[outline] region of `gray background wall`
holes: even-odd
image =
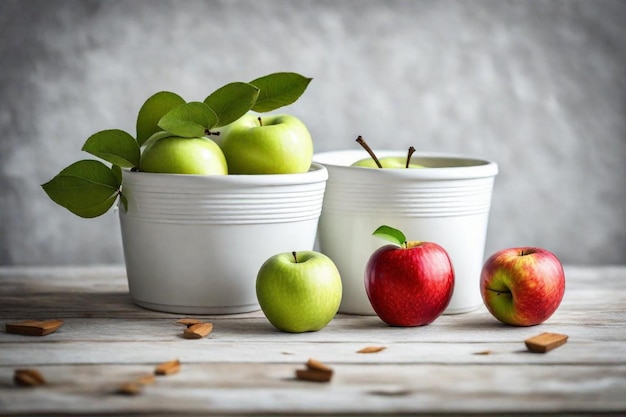
[[[554,251],[564,262],[581,264],[626,263],[626,2],[609,0],[501,1],[293,1],[289,0],[179,1],[111,1],[2,0],[0,10],[0,264],[77,264],[123,262],[116,212],[93,220],[81,220],[50,201],[39,186],[70,163],[88,156],[79,150],[88,135],[111,127],[133,132],[137,109],[149,95],[160,90],[176,91],[188,100],[201,100],[217,87],[234,80],[249,80],[274,71],[295,71],[314,78],[304,97],[286,110],[302,119],[311,128],[317,151],[352,148],[357,134],[363,135],[374,147],[406,149],[411,144],[420,150],[465,153],[492,159],[499,163],[486,253],[508,246],[538,245]]]

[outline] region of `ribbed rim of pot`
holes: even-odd
[[[244,224],[279,223],[314,220],[320,216],[328,173],[326,168],[318,164],[313,164],[309,172],[300,174],[254,175],[184,175],[132,172],[125,169],[123,189],[128,201],[128,211],[119,211],[124,217],[140,219],[145,222],[200,224]]]
[[[128,169],[124,169],[124,181],[131,181],[135,184],[141,185],[157,183],[165,187],[174,186],[183,188],[187,186],[193,188],[208,184],[212,186],[222,186],[230,188],[235,188],[239,186],[249,187],[262,186],[277,186],[306,184],[326,181],[328,177],[327,169],[323,165],[316,163],[312,163],[309,171],[305,173],[287,174],[249,175],[203,175],[148,173],[144,172],[132,172]]]
[[[423,165],[428,169],[415,169],[395,168],[375,169],[363,167],[354,167],[350,165],[361,159],[369,157],[365,150],[341,150],[318,153],[314,155],[313,160],[335,171],[351,171],[360,170],[371,175],[383,175],[397,178],[435,180],[460,179],[492,177],[498,173],[498,165],[493,161],[465,155],[441,153],[414,153],[410,163]],[[395,156],[406,159],[406,153],[390,150],[375,150],[376,155],[380,158],[390,156]]]

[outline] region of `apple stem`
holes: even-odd
[[[207,136],[211,136],[211,135],[215,136],[219,136],[221,132],[217,131],[211,131],[208,129],[205,130],[205,135]]]
[[[259,115],[258,119],[260,126],[264,126],[263,125],[262,119]]]
[[[361,136],[359,135],[356,141],[358,143],[365,149],[372,158],[378,167],[379,168],[383,168],[382,165],[378,159],[373,151]]]
[[[298,262],[296,251],[293,251],[292,253],[295,263],[299,263]]]
[[[488,291],[495,292],[498,296],[501,295],[510,295],[512,294],[511,291],[502,291],[489,288],[487,288]]]
[[[405,168],[409,168],[410,162],[412,156],[415,151],[415,149],[413,146],[409,146],[407,157],[406,164]]]

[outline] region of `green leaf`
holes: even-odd
[[[399,245],[400,246],[404,246],[406,242],[406,238],[404,234],[399,230],[389,226],[383,225],[376,229],[373,233],[373,235],[379,237],[388,241]]]
[[[80,217],[90,218],[99,216],[107,212],[114,203],[119,193],[120,183],[113,170],[103,163],[95,160],[81,160],[67,167],[48,182],[41,186],[52,200]]]
[[[177,136],[190,138],[195,137],[200,137],[204,136],[207,130],[214,127],[218,120],[216,113],[206,104],[201,102],[191,102],[176,107],[168,112],[158,122],[159,127]]]
[[[91,207],[86,207],[82,208],[79,212],[73,212],[83,218],[92,218],[97,217],[107,212],[113,206],[116,201],[118,194],[116,193],[111,195],[111,196],[101,203],[95,205]]]
[[[215,127],[219,127],[227,125],[235,121],[245,114],[254,106],[260,91],[258,88],[251,84],[240,82],[233,82],[222,87],[210,94],[204,101],[217,115],[218,121]]]
[[[260,89],[259,95],[255,104],[251,109],[258,112],[267,112],[291,104],[297,100],[303,93],[312,79],[303,76],[296,73],[284,72],[280,72],[257,78],[249,83]]]
[[[121,184],[123,180],[122,174],[121,167],[117,165],[112,165],[111,169],[115,176],[116,176],[118,183],[119,184]]]
[[[185,100],[178,95],[174,93],[166,91],[161,91],[148,98],[139,111],[136,124],[138,145],[140,146],[151,136],[156,132],[161,130],[158,125],[159,120],[167,113],[174,108],[185,103]]]
[[[139,165],[140,153],[140,149],[134,138],[129,134],[121,130],[115,129],[100,131],[89,137],[83,146],[82,150],[121,167],[136,167]]]
[[[121,202],[123,207],[126,213],[128,210],[128,201],[126,197],[123,193],[121,193],[119,194],[120,202]]]

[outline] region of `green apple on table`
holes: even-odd
[[[331,321],[338,311],[342,296],[342,284],[339,272],[333,261],[324,254],[315,251],[284,252],[273,256],[266,260],[259,270],[256,282],[256,290],[258,301],[263,312],[272,325],[281,331],[295,333],[317,331],[323,328]]]
[[[221,134],[221,146],[228,165],[230,174],[287,174],[308,172],[311,164],[313,155],[313,144],[311,136],[305,124],[294,116],[286,114],[260,116],[253,113],[248,113],[224,128]]]
[[[173,136],[148,141],[143,151],[138,169],[143,172],[208,175],[227,175],[228,171],[226,160],[220,147],[212,140],[206,137],[188,138]]]

